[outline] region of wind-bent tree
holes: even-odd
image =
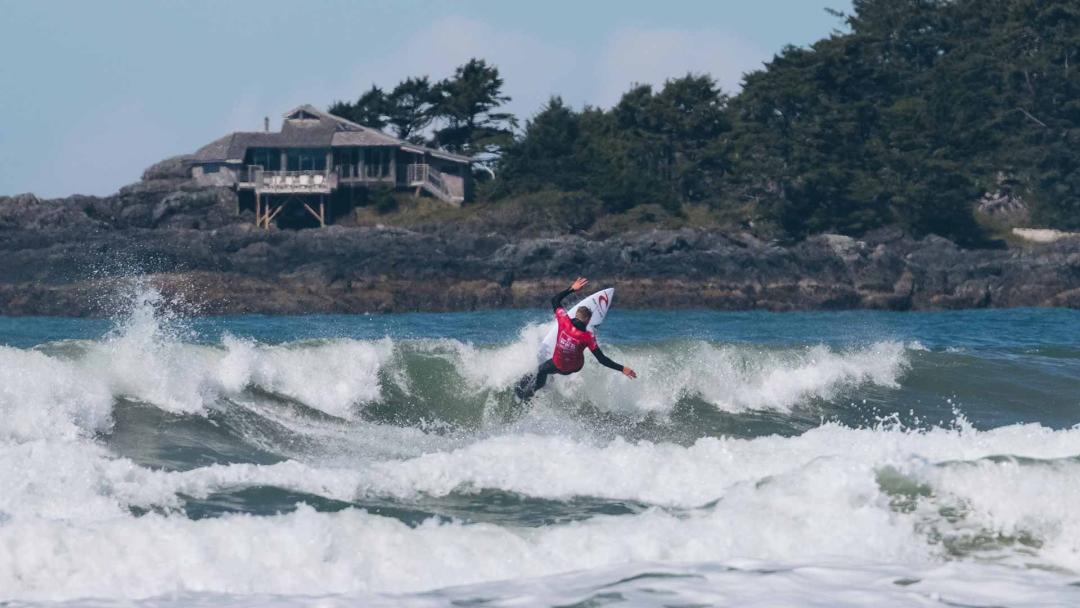
[[[434,144],[451,151],[471,155],[494,156],[513,139],[513,129],[518,123],[511,113],[495,111],[511,99],[502,92],[503,82],[496,67],[488,65],[485,61],[475,58],[457,68],[453,77],[442,81],[435,86],[434,116],[443,124],[434,132]]]
[[[393,127],[395,135],[399,138],[414,143],[423,143],[424,139],[423,130],[430,125],[433,119],[433,110],[436,95],[428,78],[428,76],[416,78],[410,77],[398,84],[386,97],[388,114],[387,119],[388,124]]]
[[[328,112],[364,126],[381,129],[388,124],[388,112],[389,108],[386,93],[379,87],[374,85],[364,93],[353,103],[338,101],[329,107]]]

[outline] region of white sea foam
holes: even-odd
[[[929,485],[935,493],[935,499],[921,501],[922,514],[929,527],[942,536],[963,541],[991,538],[1006,538],[1037,545],[1039,550],[1017,544],[1022,553],[1033,553],[1058,567],[1080,572],[1080,482],[1080,462],[1074,457],[1080,450],[1075,448],[1072,458],[1032,463],[1009,458],[909,468],[908,472],[913,478]],[[942,521],[939,511],[944,505],[960,516]],[[1011,557],[1003,551],[1003,558]]]
[[[493,437],[450,452],[370,464],[354,469],[332,469],[301,463],[220,465],[173,473],[145,469],[79,438],[8,443],[0,455],[0,599],[61,600],[83,597],[141,598],[175,593],[306,594],[406,593],[510,578],[520,585],[536,577],[571,571],[605,571],[645,563],[740,563],[748,559],[803,565],[801,580],[822,567],[835,567],[872,588],[871,564],[890,564],[896,578],[920,578],[944,568],[945,551],[929,534],[958,537],[967,534],[1028,535],[1043,548],[999,549],[997,559],[1075,569],[1079,533],[1071,507],[1078,500],[1073,483],[1080,466],[1068,457],[1080,452],[1080,429],[1053,431],[1033,424],[978,432],[968,428],[914,432],[824,426],[794,438],[704,439],[689,447],[621,441],[592,445],[557,437],[525,436]],[[346,500],[370,493],[404,497],[492,487],[547,498],[595,495],[683,507],[532,529],[430,522],[416,528],[359,511],[325,514],[302,508],[292,515],[269,517],[232,516],[192,522],[181,515],[131,517],[126,506],[178,506],[177,492],[196,496],[254,485],[270,485]],[[886,466],[929,488],[913,510],[897,510],[878,478]],[[953,597],[977,597],[980,584],[952,588]],[[984,460],[992,454],[1016,454],[1043,461]],[[999,581],[998,573],[968,571],[973,580]],[[922,588],[950,589],[947,578]],[[960,514],[950,519],[939,516],[945,506]],[[894,589],[886,586],[881,597],[894,597]]]
[[[408,592],[501,579],[529,577],[643,561],[709,561],[733,555],[782,557],[791,553],[810,556],[848,555],[853,560],[922,561],[929,559],[925,546],[908,540],[912,533],[903,520],[874,504],[883,500],[871,484],[837,485],[816,483],[814,506],[796,505],[788,490],[778,485],[734,501],[730,507],[712,509],[681,517],[659,511],[624,517],[600,517],[578,523],[523,531],[488,524],[426,523],[413,529],[396,520],[352,510],[329,514],[302,507],[291,515],[268,517],[231,516],[199,521],[154,515],[72,524],[41,519],[23,520],[0,528],[0,598],[37,600],[85,597],[145,597],[181,590],[214,591],[228,593],[343,593],[363,591]],[[761,524],[746,528],[745,515],[771,505]],[[863,501],[852,508],[838,509],[837,499],[847,502],[852,491]],[[819,526],[798,525],[816,517],[825,518]]]
[[[351,418],[358,408],[383,398],[387,382],[406,394],[412,392],[403,357],[419,354],[445,358],[463,381],[464,391],[506,391],[520,377],[535,370],[537,349],[548,328],[544,323],[525,326],[514,341],[504,345],[480,347],[455,340],[340,340],[267,345],[226,335],[219,346],[185,343],[186,332],[177,328],[167,314],[161,313],[161,295],[145,289],[134,299],[129,315],[107,337],[49,357],[24,355],[15,349],[6,349],[10,364],[4,373],[28,384],[49,382],[58,393],[54,399],[41,395],[38,387],[19,388],[18,393],[52,402],[79,403],[79,411],[99,413],[77,423],[100,424],[104,392],[178,413],[201,414],[223,396],[235,397],[251,387],[277,394],[338,417]],[[552,395],[613,411],[668,412],[687,395],[700,398],[723,410],[772,409],[787,410],[810,399],[828,399],[865,385],[896,387],[908,364],[905,345],[897,342],[881,342],[858,348],[836,349],[824,346],[768,350],[695,341],[680,341],[657,345],[606,349],[610,355],[637,369],[640,378],[633,382],[590,361],[579,375],[554,378],[542,401]]]
[[[549,330],[548,324],[530,324],[521,329],[516,340],[502,346],[480,348],[468,343],[452,341],[455,356],[452,361],[463,377],[472,387],[502,389],[510,386],[522,376],[535,371],[539,362],[537,354],[543,339]]]
[[[81,345],[74,354],[48,356],[37,352],[3,348],[4,370],[12,400],[78,404],[93,400],[96,408],[108,410],[112,399],[125,398],[177,413],[202,414],[222,396],[236,396],[251,386],[287,397],[334,416],[350,418],[354,407],[378,399],[380,393],[378,373],[393,355],[393,345],[389,340],[369,341],[344,340],[318,344],[267,346],[226,336],[221,347],[195,345],[175,341],[152,331],[136,331]],[[53,393],[43,394],[41,386],[47,387]]]
[[[764,409],[787,410],[809,399],[832,399],[843,391],[863,385],[875,385],[895,388],[908,365],[904,345],[897,342],[882,342],[860,348],[837,350],[821,345],[806,348],[771,350],[716,345],[705,342],[691,342],[671,351],[610,348],[613,356],[638,370],[640,380],[631,382],[598,366],[593,366],[579,377],[555,385],[567,397],[580,397],[587,389],[589,396],[595,396],[610,409],[625,409],[629,403],[636,409],[669,411],[681,397],[696,396],[725,411]]]
[[[853,429],[828,423],[795,437],[705,438],[687,446],[519,430],[529,425],[492,428],[453,438],[354,420],[357,408],[383,398],[383,381],[411,391],[400,359],[416,351],[449,360],[469,391],[503,390],[535,364],[534,344],[543,332],[533,326],[503,347],[480,347],[452,340],[408,342],[345,340],[270,346],[229,337],[212,347],[184,343],[152,314],[137,314],[106,340],[39,352],[0,347],[0,601],[160,598],[151,603],[232,603],[399,602],[443,604],[452,599],[504,598],[506,603],[569,604],[615,589],[636,604],[658,597],[625,580],[646,570],[681,571],[695,578],[651,581],[648,589],[669,589],[679,600],[747,605],[903,605],[947,599],[956,603],[1067,603],[1079,594],[1056,569],[1080,570],[1080,520],[1072,509],[1080,500],[1080,428],[1055,431],[1035,424],[976,431],[968,425],[917,432],[893,428]],[[758,349],[685,341],[607,349],[642,373],[636,383],[591,364],[578,376],[554,379],[552,393],[607,409],[666,412],[688,394],[728,411],[793,408],[811,399],[831,399],[864,386],[895,387],[906,373],[908,348],[890,341],[857,348]],[[94,435],[109,428],[114,399],[127,398],[186,415],[201,415],[213,405],[259,400],[252,387],[296,400],[346,421],[323,419],[268,406],[263,413],[313,441],[337,435],[380,446],[358,457],[332,449],[272,465],[231,464],[176,471],[154,470],[111,454]],[[494,490],[565,502],[580,496],[645,504],[641,512],[534,528],[431,520],[417,527],[355,509],[323,514],[303,505],[291,514],[266,517],[236,515],[193,521],[179,511],[185,500],[262,485],[341,500],[392,499],[423,504],[449,495]],[[167,513],[134,517],[130,507],[157,508]],[[470,584],[425,595],[379,596],[372,593],[412,593]],[[993,557],[998,565],[978,564],[972,556]]]
[[[590,360],[580,374],[552,379],[551,386],[565,399],[579,401],[586,400],[611,411],[670,411],[681,398],[698,396],[722,410],[773,409],[786,410],[811,398],[830,399],[846,390],[866,384],[895,388],[908,366],[905,344],[888,340],[863,347],[838,350],[821,345],[783,350],[756,349],[743,346],[717,345],[702,341],[684,341],[649,347],[604,347],[609,356],[634,368],[639,374],[638,381],[630,381]],[[505,389],[523,375],[535,371],[537,347],[547,330],[545,326],[533,325],[524,329],[514,343],[494,348],[480,348],[457,342],[455,365],[469,383],[478,388]]]
[[[378,372],[393,356],[394,345],[390,339],[375,341],[338,340],[333,342],[309,345],[262,346],[226,335],[223,341],[227,352],[219,361],[216,378],[222,388],[231,393],[237,393],[249,386],[255,386],[293,398],[309,406],[339,417],[351,417],[353,406],[375,400],[380,396]]]
[[[596,517],[586,521],[534,529],[517,529],[491,525],[429,522],[412,529],[398,521],[353,510],[330,514],[303,507],[289,515],[269,517],[228,516],[213,520],[192,521],[179,516],[111,517],[77,524],[38,517],[19,517],[0,527],[0,599],[61,600],[82,597],[146,597],[181,591],[239,594],[349,594],[371,592],[407,593],[504,579],[518,581],[570,571],[598,572],[638,564],[722,563],[737,567],[749,560],[764,560],[780,571],[801,563],[802,576],[770,582],[789,587],[805,576],[835,593],[843,580],[857,580],[867,594],[873,586],[869,572],[888,571],[889,580],[936,577],[936,584],[923,585],[918,591],[928,600],[931,593],[952,592],[954,597],[979,597],[984,582],[998,590],[1024,588],[1021,571],[946,565],[942,548],[928,541],[919,525],[923,513],[890,509],[890,498],[878,485],[873,465],[849,459],[804,459],[801,466],[748,483],[734,484],[717,503],[682,513],[653,509],[634,516]],[[1026,502],[1028,515],[1041,511],[1044,497],[1014,496],[1005,502]],[[1055,554],[1024,557],[1056,567]],[[957,492],[969,500],[963,488],[935,487],[935,492]],[[877,591],[898,601],[892,586]],[[964,586],[954,577],[960,572],[969,579]],[[1064,594],[1067,580],[1055,579]]]
[[[105,428],[109,423],[113,399],[111,391],[100,379],[83,375],[69,365],[41,353],[0,346],[0,439],[25,440],[47,437],[75,437],[85,432]]]
[[[1080,429],[1053,431],[1034,424],[977,432],[969,428],[920,432],[880,429],[859,430],[827,425],[794,438],[704,439],[689,447],[617,441],[604,445],[581,445],[561,438],[528,436],[491,438],[454,451],[348,469],[329,469],[301,463],[221,465],[174,473],[147,470],[82,442],[26,442],[0,452],[0,486],[10,490],[0,502],[8,522],[0,526],[0,588],[9,590],[2,598],[61,599],[85,596],[141,597],[181,590],[232,593],[303,593],[406,592],[506,578],[518,579],[639,562],[711,562],[747,559],[820,564],[890,563],[925,569],[943,561],[946,551],[935,539],[983,535],[1027,536],[1032,548],[1000,542],[993,555],[1004,562],[1076,569],[1080,540],[1074,483],[1080,464],[1067,458],[1080,452]],[[177,493],[196,496],[254,485],[270,485],[346,500],[372,493],[407,498],[489,487],[560,500],[580,495],[636,500],[678,508],[534,529],[516,529],[488,525],[426,524],[412,530],[400,522],[354,511],[325,515],[308,510],[273,518],[230,517],[194,522],[180,516],[131,518],[126,505],[178,506]],[[888,467],[927,487],[912,509],[898,509],[878,478]],[[1006,453],[1045,461],[985,460],[987,456]]]
[[[767,437],[748,440],[705,438],[686,448],[671,444],[631,443],[618,439],[605,445],[588,445],[564,438],[525,435],[492,437],[458,449],[408,458],[366,463],[356,468],[330,468],[294,462],[265,466],[247,464],[217,465],[175,474],[118,468],[119,478],[107,477],[98,482],[110,495],[139,506],[171,505],[176,493],[199,497],[218,491],[264,484],[344,500],[375,496],[407,499],[492,489],[541,498],[562,500],[585,496],[687,509],[730,498],[733,491],[782,476],[796,479],[812,467],[833,468],[837,480],[845,475],[850,462],[860,463],[859,473],[875,483],[878,472],[891,468],[929,485],[937,491],[936,500],[961,500],[973,514],[981,508],[999,518],[986,524],[1007,532],[1019,527],[1040,536],[1047,526],[1026,526],[1022,515],[1013,515],[1001,505],[1010,504],[1021,513],[1038,514],[1058,524],[1070,526],[1069,506],[1077,496],[1068,493],[1067,475],[1080,474],[1080,463],[1061,459],[1045,465],[994,463],[980,459],[1004,453],[1039,459],[1059,459],[1080,453],[1080,430],[1054,431],[1035,425],[1007,427],[984,432],[939,429],[928,432],[852,429],[827,424],[795,438]],[[1000,488],[1021,487],[1008,476],[1023,480],[1031,489],[1007,502]],[[1031,499],[1039,494],[1050,502],[1043,504]],[[1080,541],[1080,530],[1065,536]],[[967,465],[938,465],[956,461]],[[972,477],[970,482],[953,481]]]
[[[448,359],[465,383],[465,391],[505,390],[535,367],[534,343],[539,341],[539,326],[524,330],[520,339],[502,347],[479,347],[451,340],[412,342],[405,347],[391,340],[336,340],[330,342],[266,345],[225,335],[219,347],[178,342],[149,318],[101,341],[85,343],[73,352],[49,355],[7,348],[5,374],[29,384],[49,383],[52,391],[61,391],[52,402],[83,403],[87,412],[86,399],[98,404],[109,401],[104,394],[146,403],[173,413],[202,414],[223,396],[234,397],[252,387],[283,396],[337,417],[351,418],[359,407],[382,399],[388,382],[407,394],[412,390],[401,358],[419,353]],[[681,399],[694,395],[724,410],[788,409],[811,399],[829,399],[864,385],[896,387],[908,364],[903,344],[886,342],[849,350],[835,350],[824,346],[774,351],[762,351],[695,341],[660,347],[610,348],[611,354],[638,368],[639,379],[633,382],[594,363],[577,375],[553,378],[549,394],[614,411],[670,411]],[[33,401],[41,388],[17,391]]]
[[[374,463],[360,480],[361,488],[370,493],[410,498],[420,493],[439,496],[464,489],[496,489],[552,499],[590,496],[676,507],[694,507],[722,498],[733,486],[796,471],[814,461],[842,462],[852,460],[877,467],[957,460],[972,460],[998,454],[1012,454],[1035,458],[1058,458],[1080,454],[1080,430],[1055,431],[1036,425],[1007,427],[985,432],[937,429],[927,432],[906,432],[898,430],[851,429],[828,424],[793,438],[774,436],[751,439],[703,438],[687,448],[671,444],[629,443],[619,438],[605,445],[590,445],[556,436],[500,436],[481,441],[452,451],[431,453],[412,459]]]
[[[133,603],[142,607],[220,606],[230,608],[424,607],[474,605],[505,607],[528,605],[561,606],[621,603],[632,606],[656,607],[707,605],[764,608],[812,606],[903,608],[935,605],[1064,607],[1080,603],[1080,588],[1068,585],[1072,578],[1058,573],[951,562],[924,567],[877,564],[811,564],[738,560],[693,564],[649,563],[626,564],[565,574],[455,586],[421,594],[392,594],[353,592],[330,595],[227,594],[207,592],[175,592]],[[91,608],[114,608],[114,600],[80,599],[58,605]]]

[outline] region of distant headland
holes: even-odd
[[[633,85],[613,107],[573,109],[556,96],[523,123],[500,109],[507,100],[497,68],[475,58],[441,82],[413,76],[387,92],[374,86],[352,102],[292,107],[279,126],[227,134],[189,154],[161,161],[112,196],[41,200],[29,193],[0,199],[0,315],[104,315],[101,301],[118,283],[137,275],[186,296],[208,314],[410,311],[539,306],[552,289],[578,273],[619,285],[620,306],[784,310],[863,308],[906,310],[947,307],[1080,306],[1080,154],[1080,80],[1076,75],[1075,37],[1080,9],[1066,3],[1031,3],[1025,13],[1004,2],[865,3],[841,18],[844,29],[805,48],[787,47],[729,96],[707,75],[686,74],[657,88]],[[1035,40],[1022,34],[1031,21],[1056,23]]]

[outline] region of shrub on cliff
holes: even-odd
[[[393,188],[388,186],[379,186],[371,189],[369,203],[375,210],[379,214],[385,214],[395,212],[398,208],[398,201],[396,197]]]

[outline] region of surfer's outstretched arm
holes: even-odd
[[[556,310],[562,307],[562,301],[573,292],[573,289],[569,288],[562,291],[555,295],[551,300],[552,308]]]
[[[608,368],[618,371],[631,378],[636,378],[636,372],[630,368],[615,362],[606,356],[599,347],[590,350],[600,364]]]
[[[562,300],[564,299],[572,293],[584,287],[589,281],[583,277],[578,277],[569,288],[557,294],[551,299],[552,308],[557,310],[562,307]]]

